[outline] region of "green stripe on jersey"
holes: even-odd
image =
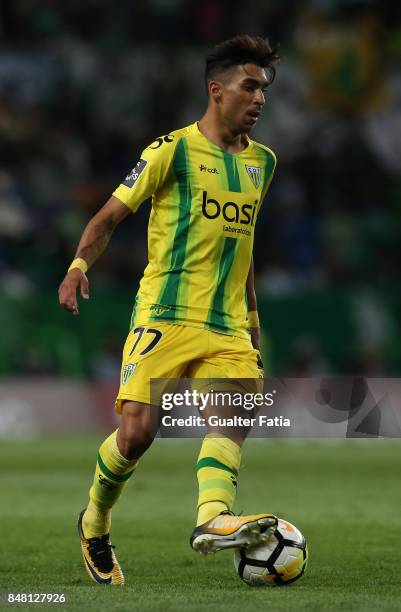
[[[228,190],[234,192],[241,192],[241,185],[235,156],[223,151],[223,155],[226,172],[227,176],[228,186]]]
[[[210,468],[215,468],[223,470],[231,473],[235,476],[238,477],[238,471],[228,466],[216,459],[212,457],[204,457],[198,461],[196,466],[196,470],[207,467]]]
[[[179,200],[177,225],[174,237],[170,262],[167,279],[163,289],[159,297],[158,303],[168,305],[176,305],[183,266],[185,260],[191,211],[192,198],[189,177],[189,170],[187,146],[184,138],[182,138],[175,149],[173,164],[173,168],[179,188]],[[170,313],[169,318],[175,318],[174,314]]]
[[[264,193],[272,177],[273,172],[275,167],[275,159],[273,155],[267,151],[263,150],[264,156],[264,160],[265,164],[263,165],[264,169],[264,181],[263,186],[262,193]]]
[[[136,310],[136,303],[135,301],[132,312],[131,317],[129,329],[130,332],[132,330],[135,324]]]
[[[215,293],[214,293],[206,322],[206,326],[212,329],[228,332],[231,329],[226,325],[225,316],[226,309],[224,306],[226,284],[234,261],[237,247],[240,241],[232,237],[223,238],[224,244],[220,261]]]

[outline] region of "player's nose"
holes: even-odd
[[[260,89],[259,89],[255,91],[255,94],[254,103],[260,105],[262,108],[265,103],[265,97],[263,91]]]

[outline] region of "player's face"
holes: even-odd
[[[221,89],[219,104],[222,119],[227,126],[236,133],[248,133],[256,123],[265,103],[265,92],[268,82],[265,71],[262,67],[252,64],[245,64],[232,69],[226,79],[220,83]]]

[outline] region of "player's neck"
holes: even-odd
[[[198,127],[201,133],[210,141],[218,147],[230,153],[238,153],[244,150],[248,145],[248,141],[245,135],[240,133],[235,133],[218,118],[213,116],[210,112],[206,112],[204,116],[198,121]]]

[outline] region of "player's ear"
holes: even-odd
[[[212,99],[217,103],[220,101],[221,97],[221,83],[220,83],[216,81],[210,81],[209,84],[209,94]]]

